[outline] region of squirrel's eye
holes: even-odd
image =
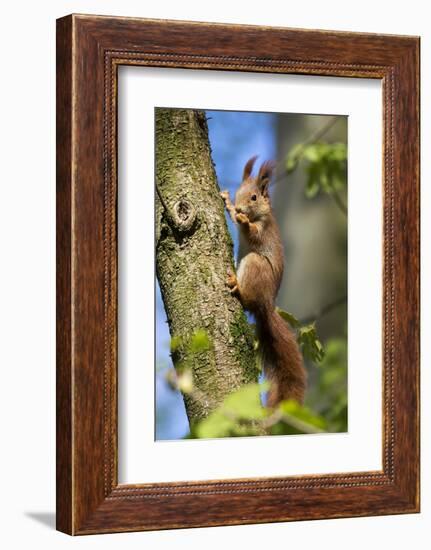
[[[254,194],[251,196],[251,200],[256,201],[257,200],[257,196],[258,195]]]

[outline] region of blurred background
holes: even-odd
[[[220,189],[228,189],[232,197],[241,181],[244,165],[252,155],[259,155],[257,165],[265,159],[277,160],[277,170],[270,190],[273,207],[284,241],[285,267],[283,280],[277,300],[278,307],[292,314],[304,325],[314,324],[324,351],[323,359],[305,357],[309,380],[305,404],[313,413],[314,418],[326,427],[326,431],[338,432],[347,430],[347,116],[215,111],[206,111],[211,149]],[[156,440],[185,438],[189,433],[189,426],[181,394],[166,383],[167,374],[173,367],[169,352],[170,337],[162,297],[157,283],[156,297]],[[235,258],[238,245],[237,230],[226,215],[230,233],[233,237]]]

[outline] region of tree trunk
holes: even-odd
[[[178,372],[185,364],[192,370],[194,391],[184,394],[187,415],[191,423],[204,417],[223,401],[224,397],[245,383],[256,382],[258,375],[252,332],[239,301],[231,296],[226,284],[227,270],[233,267],[232,242],[227,228],[222,201],[211,157],[205,113],[201,111],[158,108],[156,114],[156,268],[172,339],[179,343],[171,357]],[[195,333],[203,330],[208,334],[209,347],[203,351],[192,351],[190,341]]]

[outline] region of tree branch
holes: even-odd
[[[308,139],[303,142],[300,147],[298,155],[298,158],[301,159],[307,146],[313,144],[317,142],[336,124],[339,119],[338,116],[333,116],[320,128],[310,135]]]
[[[298,154],[298,159],[301,159],[304,153],[307,146],[315,143],[319,140],[336,124],[339,119],[338,116],[333,116],[321,127],[311,134],[305,141],[301,143]],[[273,180],[273,185],[278,183],[284,179],[288,175],[286,170],[284,168],[285,162],[280,160],[277,164],[277,169],[281,164],[283,167],[283,171],[281,175]]]
[[[347,294],[346,294],[329,303],[324,306],[314,315],[310,315],[298,321],[303,325],[309,324],[314,321],[314,322],[320,319],[341,305],[347,302]]]

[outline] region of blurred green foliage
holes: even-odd
[[[347,336],[341,337],[328,340],[325,344],[325,356],[320,364],[316,368],[316,377],[306,396],[306,404],[311,408],[320,416],[326,419],[328,431],[335,432],[342,432],[347,431],[348,398],[347,393]]]
[[[192,426],[188,438],[213,438],[268,435],[312,434],[327,432],[342,432],[347,430],[347,346],[346,339],[341,338],[329,340],[326,344],[324,353],[323,347],[317,337],[314,325],[301,326],[300,322],[289,312],[278,311],[297,331],[298,342],[306,334],[308,335],[301,345],[304,355],[314,358],[315,363],[313,367],[316,371],[316,380],[307,395],[306,402],[303,406],[292,400],[283,402],[273,411],[262,405],[262,394],[269,389],[268,381],[261,384],[248,384],[226,397],[223,403],[204,419]],[[195,399],[202,398],[193,386],[192,370],[184,366],[176,371],[170,370],[167,374],[167,379],[172,388],[191,395]],[[186,344],[176,337],[171,340],[171,348],[177,349],[179,345],[186,345],[191,355],[202,352],[210,347],[211,343],[206,332],[201,330],[195,333]]]
[[[214,438],[258,435],[261,431],[260,422],[267,417],[267,412],[262,406],[260,398],[260,392],[267,389],[266,385],[254,384],[248,384],[226,397],[222,405],[215,410],[207,417],[192,427],[191,433],[191,437],[202,438]]]
[[[288,154],[286,160],[286,170],[288,174],[295,170],[301,162],[305,163],[305,168],[307,176],[305,191],[306,196],[311,199],[318,195],[321,191],[330,195],[334,195],[345,187],[347,183],[347,145],[344,143],[336,143],[330,144],[323,142],[308,144],[299,144],[292,148]]]
[[[261,392],[268,390],[268,383],[261,384],[250,384],[241,388],[227,397],[221,406],[192,428],[191,437],[200,438],[214,438],[248,436],[311,433],[321,433],[325,431],[326,423],[324,419],[314,413],[308,408],[300,405],[296,402],[291,400],[283,402],[274,410],[263,407],[261,403]]]
[[[262,394],[268,390],[269,386],[267,382],[260,384],[249,384],[227,396],[222,405],[215,409],[209,416],[193,426],[188,438],[216,438],[267,435],[287,435],[343,432],[347,430],[347,343],[345,338],[330,339],[326,344],[324,356],[310,368],[315,369],[315,381],[307,394],[305,405],[300,405],[292,400],[283,402],[273,411],[262,405]],[[181,378],[185,375],[180,375],[178,388],[181,389]],[[298,321],[297,330],[301,328]],[[302,346],[303,351],[308,347]],[[316,341],[320,343],[316,336]]]

